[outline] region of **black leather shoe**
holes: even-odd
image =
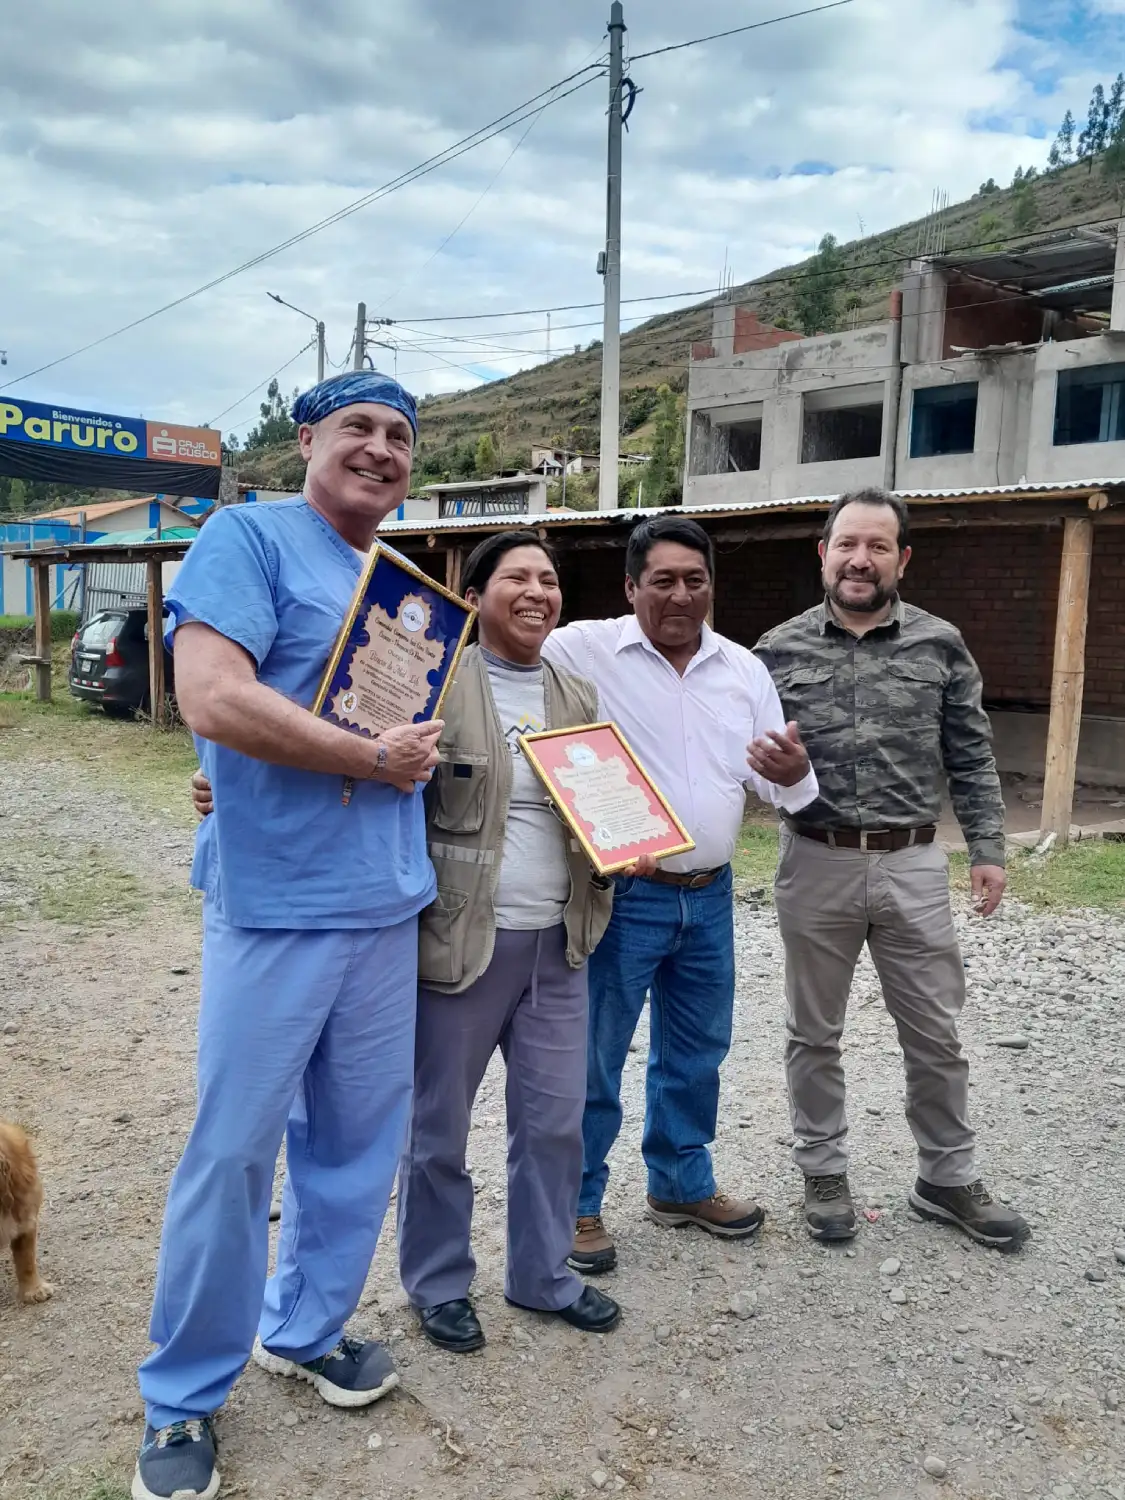
[[[415,1309],[424,1335],[430,1342],[448,1352],[465,1353],[482,1348],[486,1341],[483,1330],[470,1301],[465,1298],[429,1307]]]
[[[557,1317],[583,1332],[606,1333],[613,1329],[620,1320],[621,1309],[613,1299],[591,1286],[586,1285],[576,1302],[563,1309],[553,1310],[523,1308],[523,1310],[539,1312],[546,1316]],[[522,1304],[506,1299],[511,1306],[522,1308]]]

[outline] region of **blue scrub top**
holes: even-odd
[[[343,777],[293,769],[256,760],[195,736],[201,766],[213,786],[215,811],[199,827],[191,879],[232,926],[293,929],[370,928],[394,925],[420,912],[435,896],[434,873],[427,854],[422,790],[410,796],[378,782],[358,780],[349,806],[342,805]],[[260,505],[223,508],[211,517],[190,550],[166,599],[173,617],[168,636],[188,620],[205,624],[244,648],[258,665],[258,680],[304,706],[311,705],[360,575],[360,557],[302,497]]]

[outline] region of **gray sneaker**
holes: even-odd
[[[828,1242],[846,1241],[855,1237],[857,1230],[855,1211],[846,1174],[833,1174],[821,1176],[806,1176],[804,1201],[806,1224],[810,1235],[817,1240]]]
[[[930,1184],[919,1177],[909,1196],[910,1205],[921,1217],[934,1221],[954,1224],[978,1243],[1007,1252],[1018,1250],[1031,1236],[1031,1227],[1017,1212],[994,1202],[981,1179],[967,1186],[943,1187]]]
[[[206,1500],[213,1500],[219,1493],[220,1475],[216,1465],[216,1445],[211,1418],[180,1421],[158,1430],[146,1427],[131,1488],[133,1500]]]
[[[374,1341],[360,1341],[344,1335],[332,1350],[314,1361],[298,1363],[271,1353],[256,1339],[252,1355],[255,1362],[269,1373],[302,1380],[310,1384],[329,1405],[344,1408],[357,1408],[373,1404],[399,1384],[399,1376],[385,1347]]]

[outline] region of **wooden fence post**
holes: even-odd
[[[162,727],[165,719],[165,693],[164,670],[162,560],[150,557],[146,563],[147,583],[147,614],[149,689],[151,722],[154,728]]]
[[[461,576],[463,549],[460,545],[446,549],[446,588],[451,592],[459,595],[461,590]]]
[[[1085,654],[1093,531],[1091,517],[1067,517],[1064,526],[1042,814],[1041,836],[1056,835],[1056,846],[1067,844],[1070,834],[1083,701]]]
[[[52,698],[52,677],[51,660],[52,654],[50,592],[50,564],[43,562],[36,562],[31,565],[33,569],[34,632],[34,663],[36,680],[36,697],[38,702],[50,702]]]

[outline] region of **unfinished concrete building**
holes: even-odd
[[[746,309],[717,305],[711,342],[692,347],[684,504],[705,505],[833,494],[868,483],[903,489],[991,486],[1125,474],[1125,236],[1113,225],[1054,234],[1018,251],[946,255],[912,262],[884,324],[807,339],[762,325]]]

